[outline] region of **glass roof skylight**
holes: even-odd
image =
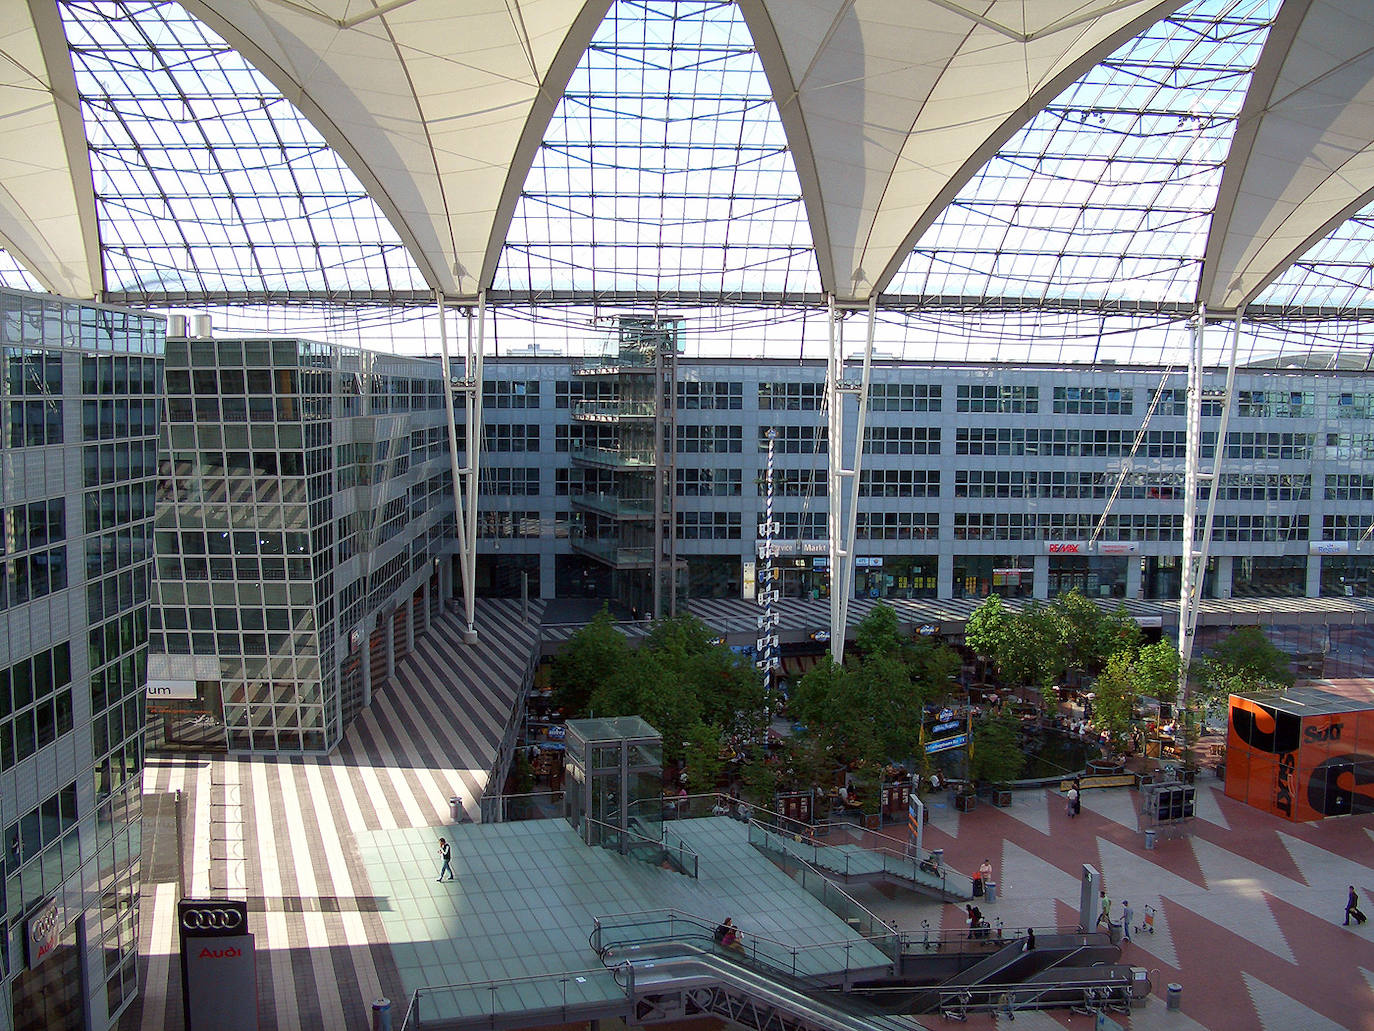
[[[108,290],[153,298],[181,293],[275,296],[425,288],[396,233],[356,179],[296,109],[238,55],[176,4],[133,0],[66,0],[62,7],[89,138]]]
[[[543,292],[691,294],[730,297],[820,289],[801,192],[767,81],[739,11],[730,0],[617,0],[580,63],[553,118],[518,205],[495,284],[498,290]]]
[[[1193,302],[1222,165],[1251,74],[1277,4],[1273,0],[1194,3],[1145,32],[1082,78],[1013,137],[967,186],[922,239],[892,284],[892,294],[940,295],[974,299],[1019,298],[1037,302],[1097,300],[1154,303]]]

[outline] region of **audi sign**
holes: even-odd
[[[183,908],[179,914],[183,933],[193,936],[209,935],[218,936],[241,933],[246,929],[246,903],[227,903],[212,906],[204,905]]]
[[[27,920],[25,940],[27,953],[27,963],[30,969],[36,968],[39,964],[56,946],[61,932],[65,926],[64,911],[55,898],[45,904]]]
[[[177,917],[180,936],[184,1018],[187,1031],[235,1031],[258,1027],[256,968],[253,934],[248,933],[247,901],[231,899],[183,899],[178,904]]]

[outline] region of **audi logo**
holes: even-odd
[[[241,929],[245,921],[243,913],[237,909],[221,908],[185,909],[181,915],[182,927],[188,930],[220,930],[229,931]]]
[[[30,937],[36,943],[40,943],[46,940],[56,929],[58,918],[58,911],[54,908],[36,918],[30,925]]]

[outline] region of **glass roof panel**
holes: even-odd
[[[282,294],[293,291],[390,290],[423,289],[424,283],[395,232],[357,180],[300,113],[238,55],[176,4],[153,0],[61,0],[89,140],[108,290],[151,295],[181,292]]]
[[[495,281],[496,290],[607,292],[639,291],[649,295],[702,292],[726,297],[781,291],[817,291],[819,281],[800,189],[768,83],[739,10],[729,0],[618,0],[595,36],[554,115],[517,207]]]
[[[16,262],[8,252],[0,249],[0,287],[38,292],[43,292],[43,287],[31,275],[28,271]]]
[[[954,296],[972,299],[1088,300],[1172,303],[1193,301],[1222,166],[1250,77],[1278,0],[1202,0],[1155,25],[1084,76],[1021,130],[986,164],[922,238],[885,293]]]
[[[1374,268],[1370,257],[1374,250],[1374,203],[1337,227],[1257,296],[1255,303],[1282,306],[1322,306],[1341,311],[1370,306],[1374,293]]]

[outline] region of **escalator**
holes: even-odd
[[[908,1017],[888,1015],[857,997],[815,989],[805,989],[792,978],[753,967],[681,942],[641,952],[624,961],[616,976],[624,985],[631,1009],[629,1019],[630,1024],[650,1024],[710,1016],[750,1029],[777,1031],[924,1031],[924,1027]]]

